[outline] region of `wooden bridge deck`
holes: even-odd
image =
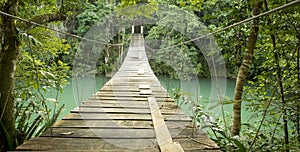
[[[139,34],[133,34],[129,50],[124,62],[119,70],[105,86],[80,106],[72,110],[73,111],[40,136],[32,139],[17,147],[17,150],[30,151],[126,151],[147,151],[151,152],[160,151],[168,151],[172,152],[181,151],[220,151],[215,143],[208,138],[206,134],[193,128],[192,120],[183,113],[176,105],[167,92],[162,86],[152,71],[149,65],[144,46],[143,36]]]

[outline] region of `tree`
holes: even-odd
[[[280,96],[283,108],[282,110],[283,116],[283,124],[285,140],[285,144],[288,145],[289,143],[289,139],[288,134],[289,136],[288,129],[287,111],[287,109],[285,97],[283,84],[282,79],[282,72],[279,61],[279,57],[276,44],[276,36],[272,32],[274,31],[271,24],[272,24],[272,21],[269,15],[268,18],[268,24],[270,27],[270,36],[271,38],[274,55],[274,61],[275,59],[277,73],[279,89],[280,91]],[[264,4],[267,11],[269,10],[269,8],[268,4],[266,0],[264,0]],[[287,151],[289,151],[288,149]]]
[[[0,120],[0,126],[1,130],[0,135],[0,150],[12,150],[16,147],[15,138],[16,138],[15,133],[14,110],[14,92],[15,74],[18,61],[19,49],[21,44],[20,37],[20,31],[27,31],[35,27],[30,24],[26,23],[17,24],[17,22],[14,18],[1,14],[1,32],[0,37],[1,41],[0,54],[0,107],[1,114]],[[46,24],[55,21],[61,21],[66,19],[66,16],[63,11],[55,13],[49,13],[41,14],[31,17],[31,21],[33,21],[42,24]],[[0,2],[1,7],[1,11],[13,15],[18,15],[18,9],[23,6],[33,2],[29,1],[24,1],[20,2],[19,0],[6,0]],[[58,1],[49,0],[40,5],[45,5],[48,3],[56,4]]]
[[[243,60],[241,66],[240,66],[236,82],[236,85],[234,94],[234,98],[235,102],[233,108],[233,118],[231,130],[231,135],[234,136],[239,135],[241,126],[241,109],[243,90],[244,84],[248,74],[249,70],[251,64],[253,59],[254,51],[257,39],[259,28],[259,19],[257,18],[253,20],[253,22],[250,34],[247,42],[244,59]],[[254,6],[253,11],[253,15],[255,16],[261,13],[263,1],[258,1]]]
[[[14,129],[15,127],[13,115],[14,111],[13,86],[14,86],[14,75],[16,66],[16,62],[18,55],[18,47],[20,42],[18,40],[18,33],[15,21],[13,18],[3,15],[1,15],[1,40],[4,40],[1,42],[0,63],[0,108],[1,114],[0,121],[1,119],[0,146],[0,150],[12,150],[14,141],[15,135]],[[18,0],[9,0],[2,4],[2,11],[9,14],[16,15],[17,6]]]

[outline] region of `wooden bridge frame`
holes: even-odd
[[[219,151],[217,145],[211,140],[201,130],[195,129],[191,119],[185,115],[170,97],[166,90],[162,87],[159,81],[152,71],[147,58],[142,34],[133,34],[130,47],[124,62],[118,72],[96,93],[80,106],[72,110],[73,111],[39,137],[33,138],[16,148],[16,150],[25,151],[120,151],[124,152],[139,151],[153,152],[160,151],[164,152],[201,151]]]
[[[143,24],[141,19],[138,19],[133,21],[132,30],[132,34],[137,33],[143,34]]]

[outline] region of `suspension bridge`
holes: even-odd
[[[121,151],[125,152],[138,151],[154,152],[159,151],[166,152],[197,151],[204,151],[211,152],[220,151],[217,145],[201,130],[195,128],[190,117],[186,116],[170,97],[167,91],[162,86],[150,67],[146,54],[143,35],[139,33],[133,33],[130,46],[126,57],[122,65],[116,74],[97,92],[81,105],[73,110],[60,121],[55,124],[40,136],[33,138],[21,145],[17,147],[16,151]]]

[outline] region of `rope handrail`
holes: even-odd
[[[89,41],[95,43],[103,45],[114,46],[119,46],[123,45],[123,43],[117,44],[108,43],[102,42],[95,40],[86,38],[73,34],[59,30],[43,25],[26,19],[13,15],[6,13],[2,11],[0,11],[0,14],[7,15],[5,16],[11,17],[24,22],[34,25],[50,30],[57,32],[61,34],[63,34],[73,37],[83,40]]]
[[[300,0],[295,0],[295,1],[288,3],[273,9],[255,16],[248,18],[239,22],[237,22],[233,24],[220,29],[209,33],[199,37],[183,42],[179,44],[175,45],[165,48],[163,49],[171,49],[178,46],[183,45],[187,43],[195,41],[211,35],[221,32],[234,27],[250,21],[263,16],[268,15],[281,10],[287,8],[296,4],[300,3]],[[123,45],[123,43],[119,44],[114,44],[101,42],[94,40],[86,38],[73,34],[59,30],[52,28],[46,26],[23,18],[18,17],[14,15],[9,14],[2,11],[0,11],[0,14],[2,14],[19,20],[25,22],[41,27],[51,30],[56,32],[74,37],[80,39],[89,41],[100,44],[105,45],[114,46],[118,46]]]
[[[192,42],[215,34],[226,30],[234,27],[245,23],[253,20],[263,16],[268,15],[281,10],[287,8],[296,4],[300,3],[300,0],[295,0],[295,1],[288,3],[273,9],[262,13],[258,15],[248,18],[239,22],[237,22],[233,24],[220,29],[209,33],[202,36],[191,39],[192,40],[185,41],[181,43],[164,48],[162,49],[171,49],[175,47],[176,47]],[[150,49],[151,50],[155,50],[153,49],[146,45],[146,47]]]

